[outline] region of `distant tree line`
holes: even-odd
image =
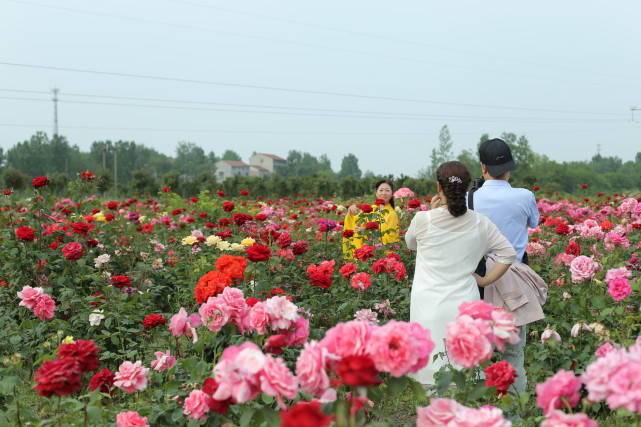
[[[248,188],[255,196],[292,196],[353,197],[371,193],[375,181],[382,178],[393,179],[396,187],[407,186],[419,194],[433,193],[435,189],[434,172],[440,163],[456,159],[464,163],[475,177],[480,175],[480,168],[476,151],[464,150],[457,155],[452,152],[453,143],[447,126],[442,127],[438,142],[431,152],[417,178],[406,176],[383,176],[361,171],[358,158],[351,153],[344,156],[338,172],[334,171],[327,155],[315,156],[309,153],[293,150],[288,153],[286,166],[278,169],[270,178],[234,177],[222,182],[216,182],[215,163],[219,160],[241,160],[240,156],[232,150],[226,150],[219,156],[211,151],[207,153],[199,146],[191,142],[179,142],[173,157],[132,141],[94,141],[88,152],[82,151],[63,136],[48,137],[45,133],[39,132],[5,151],[0,148],[0,178],[4,186],[18,191],[29,186],[30,178],[44,174],[50,177],[53,191],[63,192],[70,181],[75,180],[81,171],[90,170],[95,173],[98,190],[102,192],[119,193],[155,194],[164,185],[185,196],[195,195],[204,189],[214,190],[220,188],[234,195],[240,188]],[[592,191],[616,192],[641,190],[641,152],[637,153],[634,160],[624,161],[617,156],[608,157],[597,154],[588,161],[557,162],[545,155],[534,152],[525,136],[512,133],[505,133],[500,136],[510,145],[518,167],[514,172],[512,182],[516,185],[532,188],[539,186],[543,191],[573,193],[586,183]],[[482,134],[478,144],[490,137]]]

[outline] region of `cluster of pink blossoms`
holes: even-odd
[[[583,255],[579,255],[571,261],[570,266],[571,277],[573,283],[581,283],[587,280],[591,280],[600,269],[601,265],[592,258]]]
[[[503,352],[507,343],[514,344],[519,341],[518,332],[513,315],[505,310],[482,301],[474,301],[461,304],[459,308],[459,314],[456,320],[447,326],[445,342],[449,357],[457,364],[466,368],[472,368],[490,359],[495,348]]]
[[[281,408],[285,407],[283,399],[292,399],[298,394],[298,381],[288,368],[283,360],[263,353],[258,346],[250,342],[246,342],[240,345],[231,346],[225,349],[220,360],[213,369],[214,378],[209,383],[208,390],[193,390],[185,401],[183,409],[184,414],[192,419],[199,420],[206,418],[208,413],[212,410],[216,411],[216,405],[223,407],[230,404],[242,404],[254,399],[261,393],[274,397]]]
[[[179,313],[173,316],[170,321],[169,329],[175,337],[185,335],[197,338],[196,327],[203,325],[213,332],[219,332],[226,324],[233,324],[242,333],[255,333],[263,335],[269,332],[275,333],[268,338],[265,345],[267,350],[277,354],[281,352],[283,347],[300,346],[306,342],[309,335],[309,323],[308,319],[300,315],[297,306],[283,296],[275,296],[263,301],[256,301],[249,305],[241,290],[231,287],[226,287],[221,294],[209,298],[199,309],[199,313],[188,316],[186,311],[182,307]]]
[[[620,267],[622,268],[611,269],[606,272],[605,280],[608,286],[608,292],[615,301],[621,301],[628,297],[632,291],[632,288],[628,280],[631,276],[631,272],[625,267]]]
[[[391,321],[380,327],[369,322],[356,320],[338,324],[329,330],[320,342],[313,341],[306,344],[297,361],[296,368],[301,390],[325,401],[329,401],[335,399],[335,390],[330,388],[330,384],[344,384],[352,386],[363,386],[374,385],[380,382],[377,377],[379,372],[386,372],[395,377],[400,377],[417,371],[426,366],[434,346],[430,332],[417,323],[409,322]],[[336,376],[337,381],[329,381],[332,374]]]
[[[21,299],[19,306],[23,306],[31,310],[33,314],[41,320],[49,320],[53,318],[56,305],[52,297],[45,293],[42,288],[38,287],[24,286],[21,291],[17,292],[17,296]]]
[[[611,410],[623,408],[641,415],[641,337],[639,337],[635,344],[626,349],[613,347],[602,356],[588,366],[582,377],[583,382],[588,392],[588,399],[594,402],[605,400]]]
[[[417,408],[417,427],[511,427],[511,422],[505,419],[502,411],[496,407],[490,406],[484,406],[477,409],[464,406],[454,400],[445,398],[432,399],[429,406]]]

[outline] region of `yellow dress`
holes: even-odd
[[[399,219],[397,213],[389,203],[382,207],[372,205],[373,212],[379,211],[381,215],[379,220],[380,224],[381,238],[381,243],[386,244],[395,243],[400,241],[399,232]],[[363,214],[352,215],[351,213],[347,213],[344,222],[343,230],[354,230],[354,235],[348,238],[344,237],[342,242],[343,252],[346,258],[352,258],[354,250],[363,246],[363,239],[356,231],[358,227],[364,225],[359,223],[359,220]]]

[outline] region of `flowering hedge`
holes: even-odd
[[[219,191],[184,200],[167,188],[151,199],[106,199],[95,196],[91,180],[84,176],[62,200],[48,193],[46,176],[34,178],[32,194],[22,198],[6,190],[0,204],[0,326],[4,332],[0,373],[0,425],[224,425],[344,426],[417,424],[424,426],[506,426],[510,425],[585,426],[637,422],[641,413],[641,356],[639,299],[641,203],[633,197],[599,195],[592,200],[540,199],[541,225],[531,230],[528,251],[532,265],[550,285],[545,320],[530,325],[527,347],[528,392],[518,395],[512,393],[516,371],[500,356],[506,345],[519,340],[514,321],[507,311],[481,302],[461,305],[458,319],[448,326],[446,340],[450,361],[437,375],[437,385],[427,391],[410,377],[437,356],[428,328],[402,320],[408,318],[413,254],[401,245],[380,246],[380,228],[360,223],[366,244],[345,261],[341,251],[343,205],[338,201],[301,199],[260,200],[244,191],[233,198]],[[416,210],[426,209],[428,198],[417,198],[410,190],[397,193],[397,209],[404,228]]]

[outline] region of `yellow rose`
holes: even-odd
[[[213,235],[211,235],[207,237],[205,243],[208,246],[215,246],[220,242],[222,241],[222,238],[218,237],[220,236]]]
[[[73,344],[75,342],[73,336],[66,336],[62,341],[63,344]]]
[[[93,215],[94,220],[100,222],[106,222],[106,220],[105,215],[101,212],[97,212],[97,213]]]
[[[195,237],[191,235],[182,239],[182,244],[185,245],[193,245],[198,242],[198,239]]]
[[[240,252],[245,250],[245,246],[241,244],[237,243],[232,243],[231,246],[231,250],[234,251],[238,251]]]
[[[218,241],[217,248],[222,251],[226,251],[231,249],[231,244],[228,242],[223,240],[219,242]]]
[[[243,239],[240,244],[246,247],[252,246],[255,242],[254,238],[248,237],[244,239]]]

